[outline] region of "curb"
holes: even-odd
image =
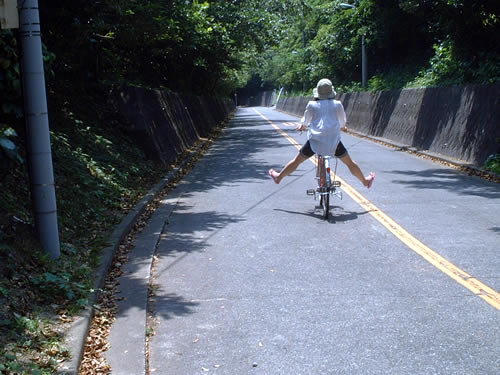
[[[114,256],[120,245],[130,231],[139,216],[143,214],[147,206],[167,185],[179,172],[184,166],[190,162],[197,152],[205,143],[201,143],[176,168],[171,171],[156,184],[136,205],[125,217],[122,221],[113,231],[109,239],[110,246],[106,247],[102,251],[99,267],[96,269],[94,287],[94,291],[90,294],[87,307],[79,314],[75,318],[66,332],[65,345],[69,347],[72,355],[71,359],[62,363],[61,368],[57,373],[59,375],[78,375],[81,362],[83,358],[84,350],[91,323],[94,315],[94,306],[98,297],[99,291],[103,284]]]

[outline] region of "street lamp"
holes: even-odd
[[[362,37],[362,87],[366,87],[367,79],[367,63],[365,45],[365,35],[363,32]],[[345,9],[355,9],[356,7],[357,6],[345,3],[340,3],[339,6]]]

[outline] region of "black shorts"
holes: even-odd
[[[311,147],[309,139],[302,147],[300,150],[300,153],[307,158],[309,158],[315,154]],[[349,154],[340,140],[336,149],[335,153],[335,157],[342,158]]]

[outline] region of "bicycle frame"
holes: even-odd
[[[342,192],[336,189],[341,186],[341,182],[336,180],[336,170],[337,162],[335,166],[335,171],[333,175],[333,181],[331,177],[330,160],[331,156],[316,155],[316,172],[317,188],[307,190],[307,195],[314,195],[315,201],[319,196],[320,202],[320,206],[323,212],[323,217],[327,219],[329,211],[329,199],[330,195],[334,195],[341,199],[342,199]]]

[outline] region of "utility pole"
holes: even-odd
[[[365,88],[366,88],[367,84],[367,61],[365,43],[365,34],[362,34],[362,87]]]
[[[19,36],[21,43],[21,68],[23,88],[24,112],[26,128],[26,136],[28,164],[30,176],[31,192],[36,226],[42,248],[47,253],[53,258],[58,258],[60,254],[60,247],[58,227],[54,177],[51,150],[43,61],[38,3],[38,0],[18,0],[19,16]]]
[[[278,104],[280,97],[283,91],[284,87],[281,87],[277,98],[276,101],[276,105]]]
[[[366,89],[367,83],[367,60],[365,42],[365,34],[363,31],[362,38],[362,87]],[[358,8],[354,5],[349,4],[345,3],[340,3],[339,6],[344,9],[355,9]]]

